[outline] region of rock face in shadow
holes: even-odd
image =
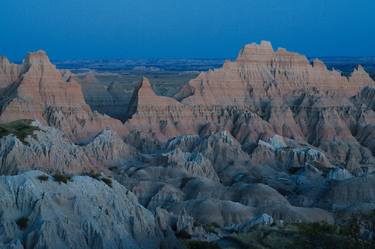
[[[109,115],[111,117],[124,121],[127,119],[127,112],[129,100],[132,94],[132,84],[129,83],[130,86],[123,87],[123,84],[113,81],[109,83],[105,84],[101,81],[93,71],[89,71],[84,77],[75,77],[76,81],[81,85],[85,100],[93,110],[97,111],[100,113]],[[128,91],[127,88],[131,88]]]
[[[63,131],[75,140],[79,140],[94,136],[105,127],[110,127],[121,133],[127,132],[120,121],[99,114],[91,111],[90,107],[86,104],[79,84],[71,77],[58,71],[54,65],[52,65],[44,51],[37,52],[28,54],[22,65],[18,66],[20,74],[16,77],[10,72],[7,87],[2,90],[0,122],[8,122],[21,119],[32,119],[37,120],[45,124],[56,127]]]
[[[0,176],[0,188],[2,195],[0,206],[1,213],[0,226],[0,248],[49,249],[90,249],[94,248],[113,249],[126,249],[130,248],[139,249],[146,249],[173,248],[173,241],[167,241],[159,227],[158,222],[151,212],[141,206],[134,195],[123,186],[112,180],[111,187],[102,181],[87,176],[81,177],[74,177],[66,183],[59,183],[51,176],[39,171],[32,171],[16,176]],[[41,180],[40,176],[46,177]]]

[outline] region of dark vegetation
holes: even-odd
[[[93,171],[91,171],[91,172],[83,174],[84,175],[88,176],[99,181],[102,181],[103,182],[108,186],[112,188],[113,187],[112,183],[112,179],[105,177],[98,173]]]
[[[70,181],[71,180],[71,176],[66,175],[59,173],[53,175],[54,181],[58,182],[59,184],[63,183],[67,184],[69,180]]]
[[[181,180],[180,186],[179,187],[180,189],[184,188],[189,181],[195,178],[191,177],[183,177]]]
[[[329,224],[324,222],[316,223],[299,223],[283,225],[262,226],[258,226],[246,233],[232,234],[214,242],[194,241],[182,236],[178,237],[182,239],[186,249],[215,248],[230,249],[300,249],[375,249],[375,210],[367,214],[357,214],[347,218],[342,218],[340,224]],[[216,225],[205,226],[206,231],[211,232],[215,229]]]
[[[49,180],[49,176],[47,175],[41,175],[36,178],[42,182],[47,181]]]
[[[211,224],[207,224],[203,225],[204,228],[206,232],[211,233],[216,233],[216,229],[217,229],[221,226],[215,223],[209,223]]]
[[[12,134],[16,136],[22,143],[27,144],[27,140],[26,142],[25,140],[28,135],[33,135],[34,131],[38,130],[40,129],[31,125],[32,121],[33,120],[18,120],[16,121],[12,121],[14,122],[0,124],[0,138]]]
[[[220,248],[215,242],[197,241],[184,241],[184,245],[186,249],[220,249]]]
[[[112,180],[109,178],[102,177],[101,180],[107,185],[112,188]]]
[[[242,249],[288,249],[290,248],[297,249],[366,249],[375,248],[375,242],[373,237],[364,237],[361,233],[364,224],[362,220],[367,218],[370,216],[362,216],[361,218],[357,217],[353,217],[345,221],[345,223],[338,225],[333,225],[325,223],[305,223],[291,224],[283,226],[267,226],[259,227],[247,233],[233,235],[228,237],[223,240],[219,241],[219,244],[225,241],[224,245],[230,243],[232,247]],[[369,227],[368,223],[365,227]],[[225,246],[222,248],[230,248]]]
[[[113,166],[108,169],[111,171],[115,171],[119,168],[117,166]]]
[[[27,228],[29,220],[27,217],[23,217],[19,218],[16,222],[16,223],[18,226],[20,230],[25,230]]]
[[[83,175],[88,176],[97,180],[100,180],[101,175],[99,173],[92,171],[88,173],[84,173]]]

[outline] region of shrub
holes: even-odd
[[[336,226],[335,225],[331,225],[327,223],[323,222],[316,222],[314,223],[303,223],[297,224],[297,226],[300,232],[305,235],[310,236],[318,236],[322,234],[334,234],[338,232],[338,230]]]
[[[19,218],[16,222],[17,226],[18,224],[19,229],[24,230],[27,228],[29,220],[27,217],[23,217]]]
[[[102,176],[100,174],[93,171],[92,171],[88,173],[86,173],[82,174],[88,176],[97,180],[100,180],[100,176]]]
[[[111,167],[109,169],[110,171],[114,171],[118,169],[118,167],[116,166]]]
[[[88,176],[99,181],[102,181],[103,182],[110,187],[112,187],[112,180],[109,178],[107,178],[98,173],[97,173],[93,171],[92,171],[89,173],[82,174]]]
[[[100,179],[107,185],[112,188],[112,180],[110,178],[106,178],[104,177]]]
[[[211,224],[207,224],[203,226],[206,231],[210,233],[216,233],[216,229],[220,227],[218,224],[214,223],[209,223]]]
[[[41,182],[48,181],[49,177],[48,175],[41,175],[36,178],[39,179]]]
[[[59,184],[63,183],[67,184],[69,180],[70,182],[71,178],[71,177],[67,175],[60,174],[57,174],[53,175],[54,180],[59,183],[61,183]]]

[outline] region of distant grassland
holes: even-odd
[[[140,72],[128,71],[130,72],[112,73],[94,73],[95,78],[89,77],[85,74],[78,75],[78,80],[81,85],[85,99],[92,109],[102,113],[124,121],[127,115],[128,106],[136,86],[140,83],[143,77],[148,77],[154,90],[157,95],[166,96],[172,96],[176,94],[182,86],[198,75],[198,72],[178,72],[174,71],[150,72]]]
[[[106,86],[114,85],[124,91],[132,92],[134,89],[141,81],[143,76],[148,77],[155,91],[159,95],[168,96],[172,96],[177,93],[180,88],[191,80],[198,76],[198,72],[150,72],[138,73],[128,72],[130,73],[108,74],[95,74],[98,81]]]

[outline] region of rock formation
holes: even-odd
[[[374,114],[371,104],[365,96],[369,94],[369,89],[374,89],[375,83],[360,65],[348,78],[343,76],[337,71],[327,69],[323,62],[315,59],[311,64],[305,56],[282,49],[274,50],[269,42],[263,42],[259,45],[254,44],[246,45],[240,52],[235,62],[226,61],[222,68],[201,74],[184,86],[174,99],[156,95],[145,79],[135,91],[130,110],[132,115],[126,124],[133,129],[138,129],[143,133],[164,141],[177,135],[188,134],[210,134],[224,129],[229,131],[243,146],[253,148],[260,140],[267,140],[276,135],[288,138],[320,148],[327,156],[326,165],[332,164],[353,170],[374,165],[373,143],[367,139],[373,124],[364,125],[363,119],[373,120]]]
[[[114,167],[118,166],[136,154],[135,149],[124,143],[120,136],[112,130],[106,129],[96,136],[93,140],[86,144],[82,145],[75,144],[61,131],[52,127],[45,126],[36,121],[31,124],[38,129],[28,136],[22,142],[18,137],[13,134],[0,138],[0,174],[5,175],[15,174],[32,169],[38,169],[49,173],[60,172],[70,174],[77,174],[103,171],[108,172],[110,167]]]
[[[45,124],[59,128],[75,140],[85,139],[94,136],[104,128],[109,127],[123,134],[126,130],[119,121],[91,111],[90,107],[85,103],[83,95],[79,85],[72,77],[64,77],[49,60],[44,50],[28,54],[22,65],[18,66],[20,73],[19,77],[15,77],[13,72],[9,74],[8,86],[3,91],[1,98],[1,109],[0,122],[8,122],[21,119],[32,119],[37,120]],[[3,60],[3,64],[7,65],[6,60]],[[9,65],[4,67],[9,71]]]
[[[0,176],[0,190],[2,194],[0,205],[0,247],[6,249],[10,248],[37,249],[45,248],[50,249],[62,248],[79,249],[106,248],[117,249],[146,249],[173,248],[173,241],[168,241],[164,236],[153,214],[139,204],[135,196],[123,186],[112,180],[110,186],[104,182],[87,176],[74,177],[65,183],[59,182],[53,177],[39,171],[32,171],[16,176]]]
[[[0,192],[4,193],[0,206],[0,247],[33,249],[38,248],[180,248],[175,236],[186,239],[218,240],[234,232],[247,232],[259,225],[325,221],[332,223],[353,212],[369,211],[375,208],[374,179],[375,163],[375,83],[360,66],[347,78],[336,71],[327,69],[323,62],[316,60],[311,62],[304,56],[281,49],[275,51],[269,42],[245,45],[235,61],[226,61],[222,68],[202,73],[183,87],[173,98],[157,95],[148,79],[144,78],[135,89],[127,109],[116,113],[125,113],[124,123],[92,111],[86,103],[74,75],[67,71],[58,71],[49,61],[44,52],[31,53],[21,65],[13,65],[3,58],[0,62],[1,113],[0,118],[0,174],[17,175],[0,177]],[[33,119],[31,127],[8,122],[20,119]],[[61,173],[62,180],[38,171],[22,173],[31,169],[37,169],[52,174]],[[101,84],[90,73],[83,81]],[[63,174],[80,175],[84,173],[92,176],[74,176],[71,181]],[[104,96],[103,103],[111,98]]]
[[[100,113],[109,115],[109,116],[123,121],[126,120],[127,115],[127,111],[129,100],[132,94],[132,86],[126,86],[130,88],[127,92],[126,89],[116,82],[112,82],[108,84],[105,84],[99,80],[96,73],[92,71],[86,73],[84,77],[75,77],[76,81],[81,85],[85,100],[90,106],[93,110],[97,111]]]
[[[21,68],[20,66],[15,64],[11,64],[7,58],[5,57],[0,56],[0,89],[4,89],[17,80],[20,74]]]

